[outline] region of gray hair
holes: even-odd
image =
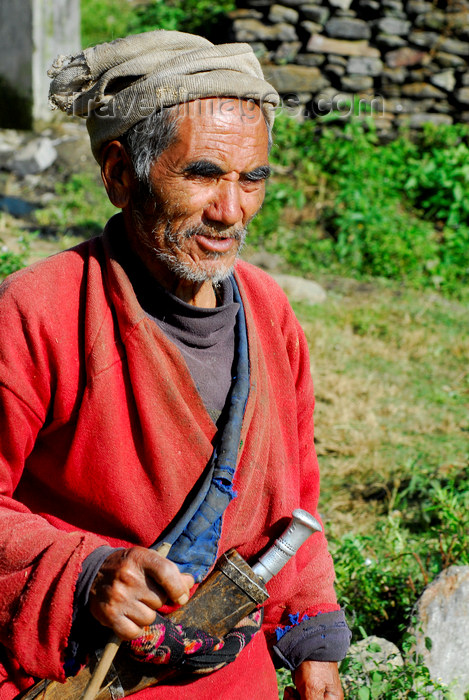
[[[142,184],[149,187],[150,170],[152,165],[172,143],[176,141],[178,133],[178,119],[177,115],[178,107],[177,106],[164,107],[156,111],[130,128],[120,139],[126,149],[132,163],[137,180]]]
[[[179,105],[163,107],[137,123],[128,130],[120,139],[126,149],[132,163],[136,177],[140,184],[150,189],[150,170],[152,165],[172,143],[176,142],[178,135]],[[268,132],[268,147],[270,152],[272,144],[272,129],[263,110],[262,112]]]

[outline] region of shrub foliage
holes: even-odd
[[[234,0],[224,0],[214,3],[209,0],[152,0],[146,3],[134,4],[126,0],[82,0],[82,42],[84,47],[136,33],[157,29],[175,30],[191,32],[199,32],[206,36],[211,34],[222,15],[230,10],[234,9]]]
[[[406,281],[415,287],[432,287],[448,293],[458,293],[469,280],[469,128],[461,126],[425,129],[419,139],[411,140],[404,134],[394,141],[385,145],[378,144],[375,129],[360,123],[350,123],[342,130],[332,127],[319,129],[317,123],[310,121],[300,124],[282,114],[277,119],[272,161],[279,175],[271,185],[264,208],[253,223],[253,241],[281,254],[304,273],[314,272],[323,267],[339,273],[361,277],[375,276]]]

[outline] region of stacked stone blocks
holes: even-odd
[[[416,128],[427,122],[451,124],[458,121],[469,122],[469,0],[406,0],[284,0],[279,3],[267,0],[240,0],[237,9],[230,14],[230,39],[250,43],[263,64],[264,72],[292,109],[297,108],[309,116],[322,116],[334,110],[347,116],[352,113],[371,113],[380,129],[390,130],[404,122]]]

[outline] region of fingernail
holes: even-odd
[[[183,594],[177,601],[179,605],[184,605],[189,600],[189,596],[187,594]]]

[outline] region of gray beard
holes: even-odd
[[[185,263],[166,253],[153,249],[155,257],[162,261],[171,272],[179,279],[194,283],[202,283],[209,280],[215,285],[217,285],[232,274],[234,268],[234,264],[227,267],[218,267],[211,272],[194,266],[188,263]]]
[[[234,263],[229,266],[218,266],[211,272],[197,266],[193,263],[186,263],[179,260],[170,253],[165,253],[153,248],[154,255],[165,264],[178,278],[189,282],[200,283],[210,280],[215,286],[231,275],[234,267]],[[184,238],[190,238],[196,235],[210,235],[218,237],[220,232],[216,229],[202,224],[196,227],[193,227],[184,232]],[[237,229],[230,232],[230,237],[234,238],[238,243],[238,247],[236,255],[237,259],[241,250],[244,245],[247,233],[246,229]],[[168,221],[165,228],[165,237],[166,241],[177,245],[182,233],[177,233],[172,230]],[[205,258],[215,261],[223,259],[224,253],[210,252],[205,254]]]
[[[179,279],[193,283],[202,283],[210,280],[212,284],[217,285],[232,274],[234,267],[234,263],[228,266],[222,265],[218,266],[211,271],[198,267],[196,263],[183,262],[170,252],[164,252],[150,243],[144,231],[142,217],[134,210],[134,225],[138,232],[140,239],[156,258],[165,264],[168,269]],[[182,232],[177,232],[172,229],[170,221],[166,221],[164,236],[166,242],[179,247],[179,243],[196,235],[204,235],[222,238],[218,229],[202,224]],[[247,229],[237,229],[225,232],[239,243],[236,255],[236,260],[246,240]],[[205,258],[215,261],[222,260],[225,254],[216,252],[207,252]],[[158,220],[152,230],[152,239],[154,240],[158,229],[162,222]]]

